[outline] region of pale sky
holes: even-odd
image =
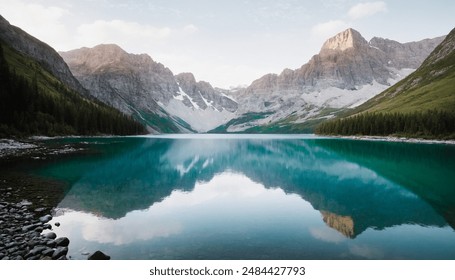
[[[174,73],[192,72],[198,80],[205,80],[218,87],[227,88],[231,86],[246,85],[268,73],[280,73],[284,68],[296,69],[306,63],[313,55],[318,53],[325,40],[348,27],[356,29],[368,40],[375,36],[392,39],[401,42],[417,41],[422,39],[445,35],[455,27],[455,1],[400,0],[368,1],[341,0],[184,0],[21,0],[0,0],[0,14],[10,22],[58,50],[63,51],[105,43],[115,43],[130,53],[147,53],[156,61],[162,63]]]

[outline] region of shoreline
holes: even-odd
[[[50,147],[35,139],[25,139],[3,138],[0,141],[0,196],[0,260],[66,260],[71,258],[68,254],[70,240],[66,237],[58,237],[53,230],[53,226],[60,226],[59,222],[53,221],[52,211],[64,195],[65,186],[58,182],[38,177],[30,176],[15,169],[16,165],[26,161],[37,161],[48,160],[54,157],[78,151],[75,147],[68,145],[62,145],[58,147]]]
[[[433,139],[411,138],[404,137],[388,136],[345,136],[337,135],[339,136],[318,135],[322,137],[336,138],[354,140],[374,141],[391,142],[411,143],[424,144],[440,144],[455,145],[455,140],[441,140]]]
[[[58,237],[53,230],[53,226],[60,227],[60,222],[53,220],[53,211],[64,196],[68,187],[62,182],[27,174],[16,168],[26,161],[48,161],[60,157],[64,157],[70,154],[85,153],[87,149],[82,145],[76,144],[46,145],[41,141],[46,139],[11,139],[0,138],[0,182],[0,260],[72,260],[69,250],[70,240],[66,237]],[[107,260],[111,258],[100,251],[95,251],[88,256],[88,260]]]

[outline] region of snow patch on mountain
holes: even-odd
[[[187,99],[195,109],[200,109],[200,108],[197,103],[193,101],[193,100],[188,94],[183,91],[181,87],[179,87],[179,91],[177,96],[174,96],[174,98],[180,101],[185,101],[183,100]]]
[[[165,110],[170,114],[183,120],[191,126],[195,130],[198,132],[206,132],[227,122],[236,116],[235,113],[228,112],[227,110],[219,111],[213,107],[208,107],[204,110],[198,107],[189,107],[180,101],[181,100],[171,99],[167,105],[161,104],[164,110]]]
[[[373,83],[361,86],[357,86],[355,90],[342,89],[334,87],[327,88],[322,90],[316,90],[312,92],[302,94],[301,97],[306,103],[319,107],[340,108],[353,108],[358,106],[385,90],[411,73],[416,69],[406,69],[399,70],[393,69],[396,78],[387,80],[389,85],[381,84],[374,80]]]

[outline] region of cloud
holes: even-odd
[[[314,25],[311,30],[311,34],[316,38],[321,41],[325,40],[330,37],[335,35],[340,32],[346,29],[355,25],[356,20],[366,17],[371,16],[378,13],[387,11],[387,6],[385,2],[381,1],[374,2],[370,2],[360,3],[351,7],[345,15],[340,19],[336,19]],[[339,4],[345,4],[345,1],[339,0],[341,1],[332,1],[332,3]]]
[[[335,230],[327,227],[325,226],[322,226],[318,227],[310,227],[309,230],[310,234],[315,238],[326,242],[335,243],[340,243],[346,240],[346,238],[341,234]]]
[[[47,7],[37,4],[32,4],[21,1],[0,1],[0,10],[2,11],[2,15],[13,25],[18,25],[25,31],[56,48],[58,48],[57,42],[69,39],[69,35],[70,33],[67,28],[63,23],[64,18],[71,15],[70,11],[63,8],[52,6]]]
[[[320,38],[324,38],[326,39],[348,28],[349,28],[349,23],[346,22],[342,20],[333,20],[326,22],[315,25],[311,30],[311,33],[315,36]]]
[[[102,20],[98,20],[94,22],[80,25],[77,29],[77,44],[85,46],[91,46],[102,43],[121,42],[126,43],[131,46],[137,46],[166,41],[171,36],[172,32],[171,28],[167,27],[156,27],[149,25],[143,25],[136,22],[131,22],[120,20],[114,20],[108,21]]]
[[[189,24],[183,27],[183,31],[188,34],[190,34],[198,32],[199,30],[196,26],[192,24]]]
[[[353,255],[362,257],[368,259],[383,259],[384,257],[384,253],[381,249],[377,248],[370,247],[366,245],[354,245],[356,244],[349,246],[349,250]]]
[[[385,2],[381,1],[376,1],[378,2],[374,2],[360,3],[350,8],[348,12],[348,16],[353,19],[358,19],[370,16],[380,12],[386,12],[387,10],[387,6]]]

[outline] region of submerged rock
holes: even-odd
[[[95,252],[88,257],[88,260],[110,260],[111,257],[107,255],[100,251],[97,251]]]

